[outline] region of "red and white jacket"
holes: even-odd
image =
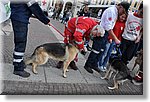
[[[83,17],[72,18],[67,22],[64,33],[65,34],[64,38],[64,42],[67,43],[72,43],[74,41],[77,45],[79,49],[83,49],[84,47],[84,43],[83,39],[89,40],[91,31],[93,28],[94,27],[99,23],[97,22],[93,19],[91,18],[85,17],[81,16]]]

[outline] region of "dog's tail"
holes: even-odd
[[[35,50],[34,53],[30,56],[32,57],[28,57],[25,61],[26,66],[27,65],[32,64],[35,58]]]
[[[25,60],[25,64],[28,65],[33,63],[34,56],[32,56],[30,57]]]
[[[43,52],[44,48],[40,46],[36,48],[31,56],[32,57],[27,58],[27,60],[25,60],[25,64],[27,65],[32,63],[36,61],[36,56],[37,58],[36,54],[37,56],[42,50]]]

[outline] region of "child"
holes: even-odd
[[[98,63],[98,66],[101,71],[106,71],[106,65],[108,61],[110,56],[115,44],[115,42],[113,41],[111,36],[108,36],[108,39],[104,53],[101,55]],[[125,27],[125,23],[127,16],[126,14],[123,14],[119,16],[119,18],[116,23],[113,29],[114,33],[119,40],[121,41],[121,36]]]
[[[129,64],[127,63],[133,58],[135,51],[135,49],[137,45],[138,42],[139,44],[142,35],[143,33],[142,34],[143,26],[143,4],[142,2],[137,12],[130,14],[129,15],[127,19],[126,26],[124,32],[122,36],[123,37],[121,46],[122,56],[122,60],[123,60],[125,64]],[[135,84],[135,82],[140,83],[144,82],[143,81],[143,71],[141,70],[135,77],[133,81]],[[142,69],[143,66],[142,65],[140,69]]]
[[[138,11],[134,13],[129,14],[127,19],[126,26],[122,35],[122,42],[121,47],[122,55],[122,59],[126,65],[127,65],[129,61],[133,58],[136,46],[136,45],[140,40],[142,35],[143,23],[143,4],[141,4]]]

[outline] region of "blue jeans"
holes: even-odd
[[[106,67],[108,60],[109,62],[109,58],[111,55],[111,53],[114,47],[115,43],[115,42],[110,43],[108,42],[107,41],[106,46],[103,53],[101,55],[99,59],[98,66],[100,67],[101,66]]]

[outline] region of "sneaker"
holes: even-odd
[[[132,82],[134,85],[142,85],[143,84],[143,80],[137,80],[133,79]]]
[[[103,67],[103,70],[106,71],[107,69],[107,67]]]
[[[84,66],[85,70],[90,73],[91,73],[92,75],[93,71],[90,67]]]
[[[71,61],[69,65],[71,69],[78,70],[78,68],[75,63],[74,61]]]
[[[135,85],[142,85],[143,83],[143,74],[144,73],[140,72],[133,78],[132,83]]]
[[[24,78],[26,78],[30,76],[30,73],[29,73],[25,71],[14,71],[13,74],[18,75]]]
[[[56,68],[60,69],[61,68],[63,67],[63,61],[59,61],[56,66]]]
[[[102,66],[97,67],[101,70],[99,71],[105,72],[106,70],[107,69]]]

